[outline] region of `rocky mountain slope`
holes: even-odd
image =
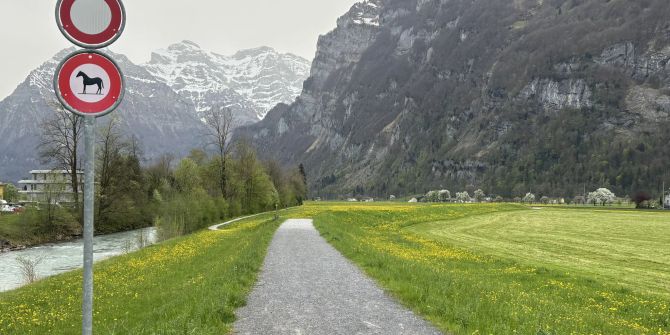
[[[297,96],[307,72],[308,62],[296,56],[278,53],[270,48],[262,48],[242,51],[232,57],[225,57],[204,51],[191,42],[184,42],[170,46],[167,50],[155,52],[149,64],[137,65],[122,55],[109,52],[121,67],[126,77],[127,91],[124,100],[117,111],[109,116],[119,117],[124,131],[139,138],[146,160],[152,160],[165,153],[171,153],[178,157],[203,144],[201,113],[213,106],[228,106],[233,109],[240,125],[258,122],[274,104],[291,101]],[[39,140],[39,123],[47,118],[52,109],[48,102],[55,101],[52,80],[58,62],[75,49],[64,50],[32,72],[28,77],[11,95],[0,102],[0,181],[15,181],[26,175],[29,170],[44,167],[38,160],[36,146]]]
[[[237,135],[251,138],[266,156],[306,165],[313,192],[320,195],[364,194],[381,196],[422,192],[432,188],[469,189],[482,187],[488,192],[513,197],[532,190],[543,195],[568,196],[582,193],[583,188],[610,187],[622,196],[637,190],[657,191],[661,179],[670,180],[670,39],[670,3],[666,1],[534,0],[497,1],[483,0],[372,0],[357,4],[337,21],[337,28],[319,39],[317,54],[302,93],[294,104],[278,106],[260,123],[241,129]]]

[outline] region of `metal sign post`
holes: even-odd
[[[56,7],[56,21],[59,29],[66,38],[76,45],[88,49],[72,53],[57,67],[54,79],[54,92],[65,109],[84,118],[85,161],[84,166],[84,225],[82,324],[82,335],[93,335],[93,305],[94,297],[93,256],[95,177],[96,118],[103,116],[115,110],[122,101],[125,90],[125,83],[123,75],[118,64],[104,53],[94,50],[105,47],[115,42],[123,32],[125,25],[125,9],[121,0],[58,0]]]
[[[93,248],[94,226],[94,208],[95,186],[95,132],[96,116],[85,116],[84,132],[86,159],[85,158],[84,205],[84,248],[83,293],[83,299],[82,308],[83,314],[82,335],[91,335],[93,330],[93,287],[94,283],[93,276]]]

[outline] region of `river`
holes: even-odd
[[[68,242],[42,245],[18,251],[14,251],[0,254],[0,292],[13,290],[25,284],[22,272],[16,259],[18,256],[33,260],[43,258],[36,268],[39,279],[81,268],[83,263],[83,239]],[[156,243],[156,231],[154,227],[137,230],[94,237],[94,258],[95,262],[138,249],[142,243],[140,236],[144,236],[145,245]]]

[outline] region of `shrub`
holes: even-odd
[[[649,202],[652,198],[650,194],[644,191],[639,191],[632,195],[632,201],[636,204],[636,208],[650,207],[649,206]]]

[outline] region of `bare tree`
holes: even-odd
[[[236,125],[233,113],[231,109],[223,107],[213,108],[206,112],[204,117],[207,128],[207,141],[206,145],[215,147],[220,160],[219,175],[219,184],[223,197],[227,197],[227,183],[226,168],[229,156],[232,148],[231,141],[232,133]]]
[[[119,167],[113,165],[118,162],[117,158],[121,153],[125,145],[117,129],[118,122],[116,118],[112,118],[105,127],[101,129],[101,134],[98,146],[98,186],[97,209],[96,218],[102,218],[106,212],[111,206],[114,199],[109,199],[110,188],[114,187],[114,169]]]
[[[40,256],[35,258],[31,258],[20,256],[16,258],[17,262],[24,278],[25,283],[28,284],[32,283],[38,280],[37,266],[44,260],[44,256]]]
[[[79,157],[80,151],[80,142],[83,131],[83,118],[67,111],[62,108],[59,103],[52,101],[48,104],[55,112],[52,116],[41,124],[42,133],[38,149],[42,162],[46,164],[50,163],[61,169],[70,171],[70,184],[73,194],[73,200],[78,214],[80,211],[79,195],[80,187],[80,181],[78,177],[78,172],[80,165]]]
[[[56,224],[58,212],[60,206],[59,202],[63,201],[63,195],[65,192],[65,185],[67,184],[64,178],[57,176],[48,183],[44,185],[43,194],[43,198],[44,202],[42,212],[44,216],[44,220],[42,223],[53,228]]]

